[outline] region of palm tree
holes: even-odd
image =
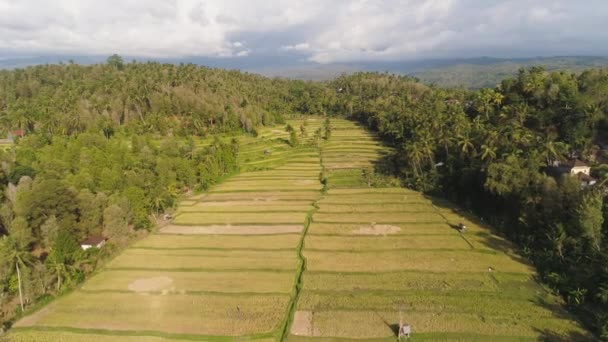
[[[68,266],[62,258],[58,257],[57,253],[51,253],[46,261],[48,269],[52,272],[57,281],[56,289],[58,292],[61,288],[62,283],[62,279],[67,279],[71,276],[68,270]]]
[[[417,176],[423,172],[421,168],[420,163],[423,157],[422,150],[417,142],[412,144],[409,144],[405,146],[406,155],[414,170],[415,175]]]
[[[481,151],[482,149],[481,159],[484,160],[489,159],[490,161],[495,159],[496,157],[496,148],[485,144],[481,146]]]
[[[467,135],[462,135],[458,137],[458,146],[460,147],[461,151],[461,155],[464,156],[470,155],[474,150],[474,145],[472,139]]]
[[[10,263],[15,265],[15,270],[17,274],[18,282],[18,288],[19,296],[20,300],[21,310],[24,311],[23,293],[22,287],[23,288],[22,284],[21,269],[25,269],[29,265],[31,265],[32,257],[27,248],[27,246],[23,246],[15,239],[9,235],[10,236],[4,236],[2,240],[1,245],[6,262]]]

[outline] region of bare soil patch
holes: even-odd
[[[395,234],[401,231],[400,227],[392,225],[385,225],[381,224],[379,225],[373,224],[369,226],[363,226],[353,231],[354,234],[361,235],[375,235],[373,236],[386,235]]]
[[[146,292],[151,292],[164,291],[168,289],[173,283],[173,279],[169,277],[165,276],[158,276],[160,277],[142,278],[138,279],[129,284],[128,289],[135,292],[139,293]]]
[[[54,303],[48,305],[42,309],[32,314],[21,319],[14,324],[14,327],[22,327],[33,326],[35,325],[41,320],[48,315],[52,313],[52,307]]]
[[[159,230],[161,234],[172,234],[195,235],[254,235],[277,234],[300,233],[304,227],[300,225],[287,225],[267,226],[245,225],[220,225],[198,226],[182,226],[170,225]]]
[[[315,336],[315,330],[313,326],[313,312],[309,311],[296,311],[294,317],[291,327],[291,334],[298,336]]]

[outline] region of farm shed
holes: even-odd
[[[107,240],[108,239],[102,236],[90,236],[90,237],[83,241],[80,245],[83,250],[86,250],[93,247],[98,248],[100,248],[104,246]]]

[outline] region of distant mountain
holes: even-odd
[[[519,69],[524,67],[543,66],[549,71],[564,70],[578,72],[590,68],[608,67],[608,57],[580,56],[517,58],[508,59],[485,57],[462,59],[437,59],[406,61],[378,62],[360,62],[321,64],[308,61],[292,55],[277,55],[275,56],[255,56],[228,58],[196,57],[178,58],[157,58],[152,60],[163,63],[188,63],[226,69],[233,69],[275,77],[320,81],[332,79],[340,75],[362,71],[370,71],[387,72],[413,76],[428,84],[434,84],[444,87],[459,87],[473,89],[485,87],[494,87],[504,79],[516,75]],[[56,56],[19,57],[0,58],[0,69],[9,69],[41,64],[67,63],[71,61],[80,64],[90,64],[104,62],[108,56],[72,56],[58,55]],[[147,61],[151,58],[132,56],[124,56],[124,61]]]
[[[603,68],[608,67],[608,57],[551,57],[549,58],[507,59],[486,58],[471,60],[466,60],[452,64],[408,73],[426,83],[433,84],[444,87],[459,87],[475,89],[485,87],[494,87],[500,83],[503,79],[516,75],[520,68],[527,68],[533,66],[542,66],[550,71],[563,71],[579,72],[591,68]]]

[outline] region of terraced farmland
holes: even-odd
[[[301,147],[289,147],[282,139],[285,133],[283,126],[261,131],[257,138],[243,137],[241,163],[246,171],[215,187],[207,193],[190,197],[182,202],[171,224],[133,246],[107,264],[104,270],[91,278],[79,289],[17,323],[12,338],[16,340],[102,340],[111,338],[115,340],[225,340],[235,336],[246,339],[277,340],[282,336],[295,295],[295,285],[302,263],[296,251],[301,242],[308,213],[313,209],[312,205],[321,195],[319,177],[321,170],[319,149],[309,144],[309,137],[301,135]],[[299,127],[300,123],[292,122],[293,127]],[[310,120],[311,127],[318,121]]]
[[[449,204],[402,188],[368,188],[363,172],[392,150],[375,142],[375,137],[347,120],[332,120],[332,137],[319,148],[312,143],[313,133],[322,125],[323,119],[306,119],[305,134],[300,135],[301,120],[290,120],[300,139],[298,147],[289,147],[284,126],[260,130],[258,137],[242,137],[241,163],[243,172],[206,192],[183,200],[171,224],[126,250],[80,288],[18,322],[11,335],[13,341],[124,341],[231,340],[292,341],[342,339],[396,340],[395,330],[401,318],[413,326],[412,341],[431,340],[535,340],[546,335],[568,339],[586,334],[560,306],[558,301],[534,280],[534,270],[512,250],[510,244],[452,209]],[[463,221],[469,228],[463,235],[451,227]],[[329,190],[322,187],[319,174],[325,174]]]
[[[474,340],[536,340],[541,337],[570,339],[586,334],[563,310],[556,299],[536,282],[534,270],[514,252],[508,242],[492,234],[486,229],[460,215],[447,203],[428,198],[419,193],[399,188],[372,189],[366,186],[363,172],[391,150],[374,142],[374,136],[359,129],[351,122],[334,120],[331,140],[322,147],[322,157],[330,188],[319,201],[305,236],[302,253],[305,264],[288,340],[297,341],[331,338],[385,340],[394,340],[400,319],[412,325],[414,341],[427,340],[469,341]],[[464,235],[453,228],[462,221],[469,227]]]

